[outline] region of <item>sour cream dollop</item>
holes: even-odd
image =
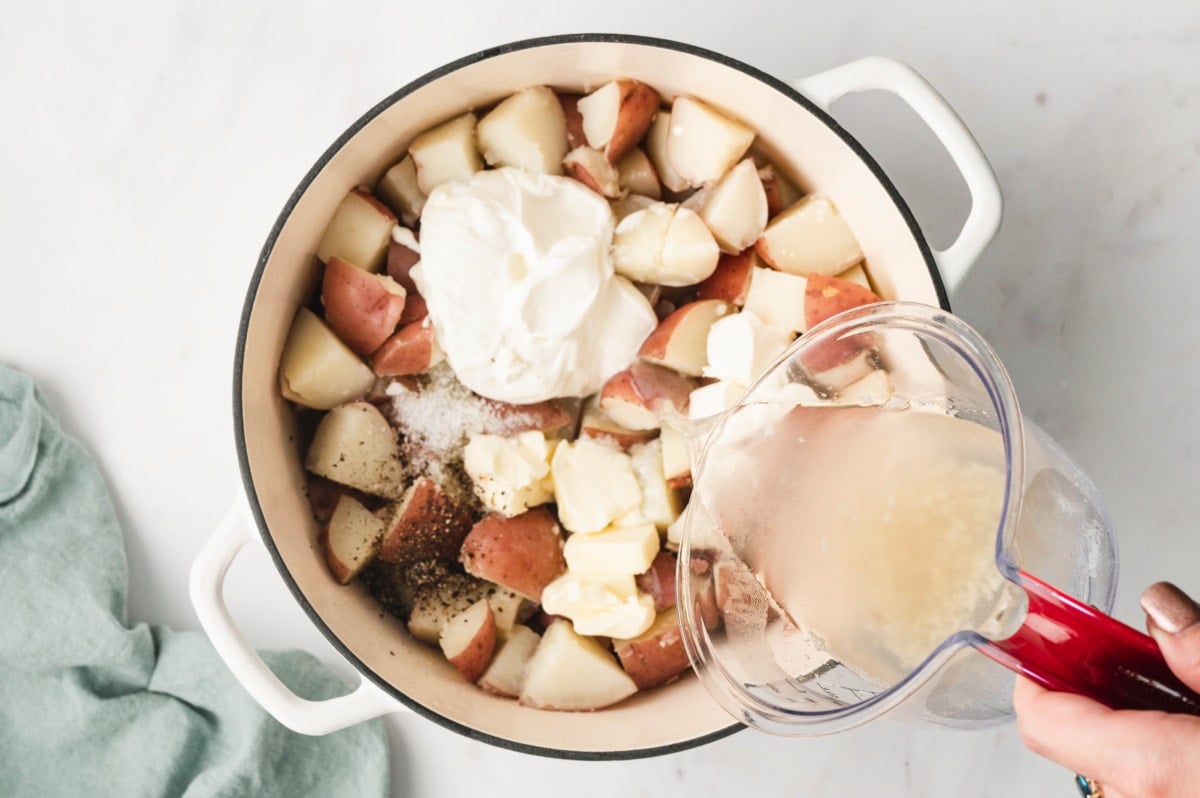
[[[442,184],[432,191],[421,214],[420,261],[411,274],[427,304],[438,343],[461,383],[482,396],[511,403],[530,403],[556,397],[583,396],[598,392],[606,378],[630,365],[639,347],[656,325],[656,316],[646,297],[627,279],[615,274],[609,252],[614,228],[613,213],[605,200],[575,180],[505,167],[475,173],[470,179]]]

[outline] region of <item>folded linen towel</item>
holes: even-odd
[[[126,621],[127,566],[121,532],[105,483],[81,443],[65,435],[29,377],[0,363],[0,796],[383,796],[388,790],[388,747],[383,723],[377,719],[321,738],[292,733],[269,717],[239,686],[202,634]],[[293,651],[264,653],[264,660],[297,695],[317,700],[346,693],[346,687],[309,654]]]

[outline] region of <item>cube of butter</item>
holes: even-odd
[[[611,527],[596,533],[583,535],[573,535],[566,541],[563,552],[569,571],[581,577],[612,578],[636,575],[646,571],[659,551],[660,545],[658,530],[652,522],[633,526]]]
[[[487,508],[509,517],[520,514],[530,508],[550,501],[554,495],[553,481],[550,464],[555,442],[547,440],[541,431],[526,431],[511,437],[489,434],[474,434],[464,448],[464,467],[472,480],[475,493]]]
[[[568,530],[575,533],[590,533],[600,531],[639,506],[642,500],[641,490],[630,457],[623,452],[587,438],[582,438],[572,442],[562,442],[556,448],[550,464],[560,523]]]
[[[665,472],[665,456],[666,448],[664,431],[664,438],[656,439],[634,447],[630,453],[635,473],[638,479],[642,494],[642,502],[635,515],[642,521],[652,524],[659,530],[665,530],[678,516],[681,510],[681,506],[678,494],[667,483]]]
[[[577,634],[622,638],[634,637],[646,631],[652,624],[656,615],[653,598],[637,590],[633,575],[612,579],[602,579],[582,576],[569,571],[547,585],[542,594],[542,607],[545,612],[569,618]]]

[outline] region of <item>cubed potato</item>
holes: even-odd
[[[787,208],[771,220],[756,244],[757,252],[764,261],[774,268],[793,274],[808,276],[815,274],[833,276],[845,271],[863,258],[861,247],[844,218],[829,199],[820,195],[808,195]]]
[[[474,114],[468,112],[446,122],[416,137],[410,145],[409,152],[414,162],[419,190],[426,195],[430,194],[438,185],[455,180],[463,180],[483,169],[483,160],[476,146],[476,133],[477,119]]]
[[[486,599],[481,599],[450,619],[440,631],[439,644],[446,658],[467,681],[474,682],[482,676],[491,661],[496,646],[496,630],[491,606]]]
[[[690,664],[683,641],[676,609],[672,606],[659,612],[654,623],[647,631],[635,638],[613,641],[613,648],[623,668],[641,691],[669,682],[688,670]]]
[[[430,560],[453,561],[457,556],[460,548],[473,523],[473,517],[469,508],[459,503],[434,481],[426,477],[419,477],[407,490],[388,514],[386,528],[379,555],[383,560],[398,564],[404,564]]]
[[[484,158],[491,166],[510,166],[547,174],[562,175],[562,162],[567,152],[567,122],[562,106],[554,92],[546,86],[532,86],[520,90],[502,101],[479,121],[477,129],[477,142]]]
[[[617,703],[635,693],[638,686],[623,670],[610,652],[594,639],[576,634],[568,620],[557,620],[550,625],[525,669],[525,679],[519,699],[523,705],[547,709],[572,711],[597,709]]]
[[[355,188],[348,193],[335,211],[320,240],[316,254],[323,263],[327,263],[331,257],[337,257],[369,272],[376,272],[381,268],[391,237],[391,233],[398,220],[389,208],[365,189]]]
[[[332,573],[343,584],[350,582],[377,553],[383,530],[383,521],[359,502],[348,495],[341,494],[328,525],[326,539],[326,557]]]
[[[402,495],[402,471],[396,434],[378,409],[369,403],[358,401],[332,408],[320,421],[308,450],[304,466],[311,472],[372,495],[395,499]]]
[[[495,654],[491,663],[477,683],[481,688],[493,694],[515,698],[520,695],[524,684],[526,668],[541,640],[540,636],[529,627],[517,625]]]
[[[362,397],[374,383],[374,374],[362,361],[316,314],[305,308],[299,308],[284,345],[280,366],[280,390],[285,398],[307,407],[320,410],[326,410],[351,400]]]
[[[562,534],[554,515],[544,508],[538,507],[511,518],[496,514],[487,516],[474,525],[462,543],[460,559],[467,572],[493,582],[535,601],[540,600],[543,588],[566,570]]]

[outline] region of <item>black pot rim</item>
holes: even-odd
[[[573,751],[535,746],[488,734],[455,722],[422,705],[379,676],[346,647],[315,610],[293,578],[271,536],[254,488],[246,450],[242,398],[242,386],[245,346],[251,313],[265,268],[284,225],[304,193],[335,154],[366,125],[399,100],[431,82],[467,66],[516,51],[554,45],[581,43],[617,43],[665,49],[701,57],[741,72],[772,87],[819,118],[865,163],[890,197],[914,237],[930,274],[941,308],[949,310],[948,296],[931,250],[911,210],[877,162],[847,131],[823,110],[786,83],[747,64],[713,51],[667,39],[634,35],[579,33],[524,39],[486,49],[458,59],[422,75],[386,97],[355,121],[317,160],[291,194],[270,231],[262,249],[248,287],[237,334],[233,373],[233,402],[235,441],[244,489],[260,535],[273,562],[295,600],[328,642],[363,676],[416,713],[466,737],[517,752],[562,759],[611,761],[651,757],[678,752],[713,742],[746,727],[736,722],[714,732],[669,745],[619,751]]]

